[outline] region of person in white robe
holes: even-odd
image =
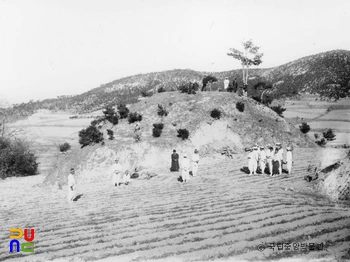
[[[196,176],[198,172],[199,160],[199,153],[197,149],[196,150],[195,148],[194,153],[192,156],[192,175],[195,176]]]
[[[68,202],[72,202],[74,200],[75,196],[75,191],[74,191],[76,183],[75,180],[74,176],[75,172],[74,168],[71,168],[70,173],[68,176]]]

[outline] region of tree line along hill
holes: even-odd
[[[143,95],[146,96],[159,90],[172,91],[178,90],[179,86],[191,83],[198,83],[200,89],[203,84],[203,79],[207,76],[212,76],[219,81],[213,84],[213,89],[223,88],[223,81],[227,76],[231,81],[237,77],[238,86],[242,86],[242,69],[222,72],[200,72],[188,69],[176,69],[167,71],[142,74],[126,77],[102,85],[84,93],[73,96],[60,96],[56,98],[34,101],[33,100],[27,103],[16,104],[5,110],[6,116],[11,116],[12,120],[24,118],[34,113],[39,109],[60,110],[68,110],[77,113],[87,113],[121,103],[128,104],[137,102],[139,97]],[[258,85],[261,89],[269,89],[270,94],[275,98],[295,96],[303,92],[319,93],[324,98],[336,99],[349,96],[350,84],[350,51],[344,50],[335,50],[302,58],[277,67],[262,69],[252,69],[249,71],[248,94],[253,95]]]

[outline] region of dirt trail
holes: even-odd
[[[208,159],[203,159],[200,165],[199,176],[191,178],[189,183],[183,184],[177,181],[179,173],[165,172],[149,180],[133,180],[131,185],[112,188],[110,180],[77,186],[77,192],[84,194],[78,201],[70,204],[66,204],[66,187],[61,190],[55,187],[45,187],[38,184],[44,180],[42,176],[27,178],[13,178],[0,182],[0,228],[2,233],[0,240],[0,261],[45,261],[49,260],[64,261],[88,261],[92,260],[113,261],[195,261],[216,260],[225,258],[256,261],[286,257],[314,259],[319,258],[349,258],[350,234],[350,204],[329,202],[325,197],[313,193],[310,184],[303,180],[306,167],[326,154],[325,150],[309,149],[296,149],[294,171],[292,176],[283,175],[279,177],[257,176],[248,176],[239,170],[247,163],[245,155],[236,155],[234,160],[214,159],[210,165]],[[35,240],[35,252],[29,255],[9,253],[9,227],[34,227],[36,231]],[[325,249],[316,251],[304,250],[279,251],[268,248],[268,243],[325,243]],[[266,245],[263,252],[256,250],[259,244]],[[331,156],[335,159],[339,157],[333,152]]]

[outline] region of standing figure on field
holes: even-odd
[[[254,173],[257,174],[258,165],[259,159],[259,154],[258,145],[255,145],[253,148],[253,153],[255,154],[254,159],[253,165]]]
[[[195,176],[197,175],[199,162],[199,153],[197,149],[196,150],[195,148],[194,153],[192,156],[192,175]]]
[[[270,176],[271,174],[272,176],[272,163],[274,154],[273,149],[274,148],[270,145],[267,146],[266,156],[266,160],[268,167]]]
[[[182,180],[183,182],[187,182],[189,178],[189,172],[190,164],[188,159],[186,153],[184,153],[182,163]]]
[[[257,152],[255,150],[256,147],[255,146],[252,148],[248,149],[249,154],[248,155],[248,161],[249,175],[251,175],[256,174],[257,164],[258,159]]]
[[[288,146],[286,149],[287,150],[286,155],[286,162],[288,174],[291,174],[292,164],[293,163],[292,148]]]
[[[121,171],[122,173],[122,166],[119,162],[119,161],[118,157],[116,160],[115,158],[115,162],[112,167],[113,177],[113,186],[119,186]]]
[[[68,202],[70,202],[74,200],[75,196],[74,188],[76,183],[74,177],[75,172],[74,168],[71,168],[70,173],[68,176]]]
[[[278,148],[279,158],[278,156],[279,162],[279,174],[282,174],[282,170],[283,158],[283,153],[284,153],[281,143],[277,142],[279,143],[276,143],[276,147]]]
[[[171,169],[170,169],[172,172],[177,171],[179,171],[179,155],[177,154],[175,149],[174,148],[173,153],[171,156],[172,161],[171,165]]]
[[[259,164],[260,170],[261,168],[261,173],[264,174],[266,165],[266,155],[265,151],[264,146],[260,146]]]
[[[126,170],[124,174],[123,181],[125,185],[128,185],[130,182],[131,181],[130,174],[129,170]]]
[[[229,80],[227,76],[224,81],[224,91],[228,91],[227,90],[229,86]]]
[[[276,175],[281,174],[280,171],[280,160],[281,162],[280,157],[279,149],[277,146],[274,151],[273,162],[273,167],[271,176],[272,176]]]

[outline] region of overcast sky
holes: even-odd
[[[208,0],[197,1],[185,0],[142,0],[11,0],[0,0],[0,99],[6,99],[13,103],[24,102],[69,94],[78,94],[119,78],[140,73],[187,68],[200,71],[224,71],[240,68],[240,63],[227,55],[230,47],[241,48],[241,42],[251,38],[264,54],[261,68],[277,66],[305,56],[335,49],[350,49],[349,27],[350,23],[350,1],[346,0],[323,1],[319,0],[289,1],[244,0],[240,1]]]

